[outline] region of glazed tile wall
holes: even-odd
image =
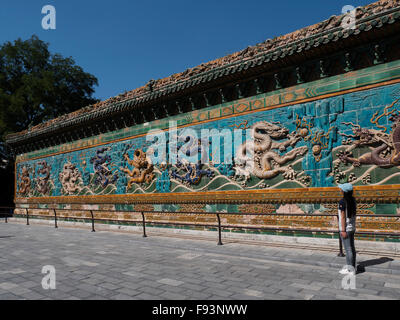
[[[144,135],[69,152],[64,152],[31,160],[22,160],[17,163],[16,198],[72,196],[88,196],[136,194],[227,191],[332,187],[347,180],[357,186],[400,185],[400,133],[400,102],[400,84],[393,84],[304,103],[291,105],[276,109],[258,111],[235,116],[236,111],[244,111],[255,100],[250,98],[233,106],[231,110],[222,106],[214,111],[229,116],[189,126],[198,132],[202,129],[232,130],[240,128],[256,132],[256,145],[259,150],[260,163],[254,165],[254,169],[246,171],[246,164],[232,152],[234,163],[193,165],[177,164],[151,164],[151,157],[148,153],[151,144]],[[237,150],[246,143],[246,135],[237,146]],[[208,154],[211,158],[214,151],[211,144]],[[221,155],[225,154],[221,145]],[[178,133],[185,129],[179,128]]]

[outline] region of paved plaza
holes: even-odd
[[[203,300],[306,299],[400,299],[400,259],[374,256],[359,255],[358,262],[365,265],[365,272],[356,275],[356,289],[342,290],[342,276],[337,271],[343,266],[345,258],[336,257],[336,253],[246,244],[229,240],[222,246],[217,246],[214,238],[210,241],[155,235],[148,229],[149,237],[144,238],[138,233],[128,233],[105,231],[92,233],[87,229],[60,228],[56,229],[49,226],[7,223],[0,222],[0,300],[11,299],[160,299],[164,300],[187,299]],[[56,288],[47,290],[42,288],[43,266],[55,266]]]

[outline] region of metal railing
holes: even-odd
[[[273,231],[290,232],[294,233],[298,232],[338,234],[339,246],[339,252],[338,256],[344,256],[342,243],[338,229],[334,230],[330,229],[294,228],[288,227],[272,226],[264,227],[245,225],[230,225],[221,223],[221,215],[256,216],[287,216],[310,217],[323,217],[338,218],[338,216],[333,214],[309,214],[287,213],[252,213],[230,212],[196,212],[152,210],[125,210],[121,208],[112,210],[108,209],[82,209],[60,208],[50,207],[44,208],[0,207],[0,218],[3,214],[7,223],[7,217],[12,216],[13,209],[25,210],[25,214],[18,213],[17,216],[25,216],[26,220],[26,225],[30,225],[29,219],[33,217],[44,218],[50,218],[50,216],[44,215],[40,215],[29,213],[29,210],[46,210],[50,213],[53,210],[54,226],[58,229],[58,219],[64,219],[66,220],[71,219],[87,221],[91,221],[91,231],[95,233],[95,222],[128,223],[140,223],[142,226],[143,237],[147,237],[146,230],[146,223],[152,225],[189,226],[212,228],[218,228],[218,238],[217,245],[223,245],[222,238],[222,229],[246,229],[258,231]],[[211,215],[217,218],[217,224],[191,223],[155,221],[146,221],[146,214],[174,214],[197,215]],[[94,212],[111,212],[109,211],[118,212],[141,213],[142,221],[125,219],[123,220],[99,218],[94,218]],[[359,231],[355,235],[368,235],[388,237],[400,237],[400,233]],[[57,215],[57,211],[59,212],[66,211],[77,211],[90,212],[90,217],[63,216]],[[400,218],[400,215],[392,215],[382,214],[376,215],[364,214],[360,214],[356,217],[383,218]],[[4,213],[4,210],[9,210],[8,213]]]

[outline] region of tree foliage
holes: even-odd
[[[13,185],[13,155],[11,149],[2,142],[7,134],[17,132],[72,111],[97,102],[92,96],[94,92],[93,87],[98,84],[97,77],[83,71],[81,67],[76,65],[71,57],[65,58],[59,54],[50,54],[49,49],[49,44],[42,41],[37,36],[33,36],[29,39],[24,41],[20,39],[0,45],[0,180],[4,183],[0,184],[0,205],[12,205],[13,189],[9,187]]]
[[[83,71],[81,67],[76,65],[71,57],[65,58],[58,54],[51,54],[48,49],[49,44],[40,40],[37,36],[33,36],[29,39],[24,41],[19,39],[13,43],[7,42],[0,46],[0,141],[4,139],[5,135],[23,130],[29,127],[97,102],[92,96],[94,92],[93,87],[98,84],[97,77]]]

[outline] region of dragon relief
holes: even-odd
[[[68,162],[64,164],[63,169],[59,174],[59,179],[62,186],[62,193],[68,195],[73,195],[82,191],[83,188],[80,186],[81,174],[78,169],[75,165],[68,161]]]
[[[134,151],[134,155],[133,160],[129,158],[128,154],[124,153],[124,158],[133,169],[131,170],[121,167],[121,171],[125,172],[130,178],[127,185],[128,190],[131,188],[133,183],[142,183],[144,182],[149,183],[153,180],[155,176],[153,172],[154,168],[150,158],[147,155],[142,149],[137,149]]]
[[[111,162],[111,157],[103,153],[110,150],[109,146],[108,148],[101,148],[96,151],[96,156],[90,159],[90,163],[92,163],[94,172],[96,176],[95,181],[94,180],[95,185],[100,185],[104,188],[108,186],[109,184],[113,184],[118,178],[117,174],[112,172],[108,167]]]
[[[282,166],[299,156],[306,154],[309,149],[305,146],[294,148],[298,142],[303,138],[298,132],[289,133],[288,129],[280,126],[276,123],[272,123],[265,121],[261,121],[254,124],[251,128],[252,137],[254,138],[254,143],[247,141],[240,146],[237,152],[237,156],[235,162],[237,167],[236,172],[248,171],[255,176],[261,179],[269,179],[281,174],[289,174],[294,170],[289,166]],[[273,150],[278,150],[283,153],[288,147],[293,147],[293,149],[283,155],[279,154]],[[286,141],[278,142],[273,140],[287,139]]]
[[[391,105],[385,107],[383,113],[375,112],[370,121],[371,123],[376,125],[380,129],[369,129],[361,128],[361,126],[350,122],[343,122],[343,124],[352,126],[352,134],[350,135],[341,133],[342,136],[353,139],[352,141],[345,150],[338,153],[338,157],[344,164],[351,163],[355,168],[363,164],[380,166],[382,168],[387,168],[400,165],[400,111],[390,110],[400,99],[396,99]],[[364,154],[357,158],[353,156],[352,151],[356,148],[365,146],[372,149],[372,151]],[[386,115],[392,123],[391,132],[387,133],[387,128],[379,124],[379,120]]]
[[[43,195],[49,195],[51,190],[50,181],[50,176],[51,168],[47,163],[46,161],[41,161],[37,164],[42,167],[37,170],[38,174],[41,175],[36,178],[36,187],[38,192]]]
[[[200,161],[197,163],[191,163],[185,159],[179,159],[175,166],[176,170],[172,170],[171,174],[172,178],[180,180],[183,183],[189,185],[191,184],[196,185],[201,181],[202,176],[206,175],[206,176],[213,179],[214,173],[211,169],[202,169],[202,165]],[[183,173],[178,175],[178,171]]]
[[[171,177],[182,182],[183,184],[188,185],[196,185],[200,183],[202,177],[206,175],[209,179],[214,177],[214,172],[209,169],[203,169],[203,164],[208,163],[209,153],[208,154],[209,140],[207,136],[207,138],[199,139],[192,136],[188,135],[184,141],[185,144],[177,148],[178,154],[185,155],[181,156],[178,156],[177,163],[173,165],[173,167],[171,170]],[[195,163],[190,161],[184,157],[189,157],[192,155],[200,155],[200,160]]]
[[[25,165],[22,169],[22,171],[19,177],[19,181],[20,181],[18,185],[19,189],[18,188],[18,193],[22,195],[28,195],[31,189],[31,179],[29,173],[30,169],[28,169]]]

